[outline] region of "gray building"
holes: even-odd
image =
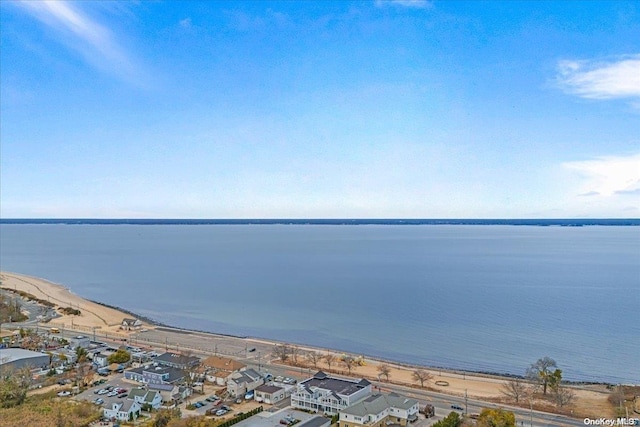
[[[16,348],[7,348],[5,349],[0,349],[0,369],[19,369],[26,366],[33,368],[41,368],[49,366],[49,355],[42,353]]]
[[[187,369],[195,367],[200,364],[200,359],[195,356],[184,355],[177,353],[167,352],[162,354],[154,359],[154,362],[166,366],[181,369]]]
[[[369,396],[372,392],[371,383],[365,379],[357,379],[333,377],[325,373],[320,371],[312,377],[297,384],[297,388],[291,397],[291,403],[292,407],[330,415],[338,414],[338,412]]]
[[[69,344],[69,348],[73,349],[74,350],[78,347],[85,348],[83,349],[88,349],[90,345],[90,338],[85,336],[80,335],[68,339]]]
[[[176,368],[164,366],[157,366],[149,365],[127,370],[123,373],[126,379],[148,384],[173,384],[181,382],[186,375],[185,371]]]

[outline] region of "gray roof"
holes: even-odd
[[[149,403],[153,401],[158,393],[159,392],[153,391],[148,391],[145,396],[144,401]]]
[[[134,404],[136,402],[129,400],[123,402],[121,408],[120,406],[119,411],[124,412],[129,412]]]
[[[136,397],[144,397],[147,392],[147,390],[139,388],[134,388],[136,389],[133,389],[129,392],[128,399],[132,400]]]
[[[299,427],[321,427],[330,426],[331,422],[331,420],[327,418],[321,416],[317,416],[299,425]]]
[[[252,369],[248,369],[237,373],[232,376],[231,381],[237,384],[253,382],[262,377],[259,373]]]
[[[270,385],[260,385],[254,390],[258,392],[270,393],[274,393],[278,391],[279,391],[284,389],[281,387]]]
[[[379,414],[389,408],[394,408],[408,410],[413,406],[418,404],[417,400],[405,397],[395,393],[391,393],[386,395],[382,394],[374,394],[359,402],[341,411],[343,413],[351,415],[363,417],[370,414],[375,415]]]
[[[414,406],[418,404],[418,401],[393,392],[386,394],[386,398],[392,407],[400,409],[407,410]]]
[[[329,376],[323,372],[320,371],[311,378],[300,382],[299,385],[307,389],[314,387],[328,390],[337,395],[349,396],[359,391],[369,385],[370,385],[370,382],[363,380],[355,380],[343,379]]]
[[[171,364],[187,366],[192,365],[197,365],[200,361],[199,357],[193,356],[189,356],[176,353],[167,352],[162,354],[155,358],[155,362],[162,364]]]
[[[5,349],[0,349],[0,364],[12,362],[17,360],[28,359],[45,356],[48,358],[49,357],[47,354],[18,348],[7,348]]]

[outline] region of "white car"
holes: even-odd
[[[99,395],[103,395],[108,393],[109,392],[105,389],[100,389],[97,394]]]
[[[216,411],[215,415],[217,416],[221,416],[227,413],[227,410],[223,409],[218,409],[220,410]]]
[[[62,392],[58,392],[57,394],[59,397],[63,397],[70,396],[71,394],[71,392],[67,391],[60,391]]]
[[[118,393],[118,392],[114,390],[114,391],[109,392],[107,395],[107,397],[113,397],[117,395]]]

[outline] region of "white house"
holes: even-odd
[[[393,424],[394,425],[406,426],[410,422],[418,420],[419,404],[417,400],[394,393],[387,394],[374,394],[359,402],[340,411],[339,420],[339,427],[380,427]]]
[[[93,356],[93,363],[100,368],[105,367],[108,365],[108,355],[107,355],[103,353],[95,353]]]
[[[129,400],[133,400],[138,403],[142,407],[148,405],[154,409],[159,409],[162,404],[162,396],[160,392],[138,388],[130,390],[128,397]]]
[[[104,408],[103,412],[105,417],[110,419],[114,418],[123,421],[127,421],[131,419],[136,419],[139,415],[141,409],[139,404],[133,400],[124,400],[126,401],[112,403],[111,408]]]
[[[227,382],[227,390],[230,395],[238,397],[243,395],[247,392],[255,389],[264,382],[262,375],[252,369],[246,369],[246,370],[232,374],[230,379]]]
[[[325,414],[334,415],[340,411],[362,400],[371,395],[372,391],[371,383],[365,379],[346,379],[330,376],[325,373],[320,371],[312,377],[297,384],[297,388],[291,397],[291,407],[312,411]]]
[[[285,388],[273,385],[265,385],[263,384],[254,389],[255,393],[254,398],[257,402],[263,402],[267,404],[275,404],[283,400],[290,395]]]
[[[171,406],[171,405],[183,402],[186,398],[192,394],[192,389],[189,387],[170,384],[149,384],[148,387],[149,390],[154,390],[160,393],[162,402],[166,406]]]
[[[142,323],[140,320],[131,318],[124,318],[121,324],[120,328],[124,330],[136,330],[141,328],[142,327]]]

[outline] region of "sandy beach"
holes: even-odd
[[[125,336],[130,334],[119,329],[123,319],[133,317],[130,314],[83,299],[62,285],[53,283],[43,279],[7,272],[0,272],[0,279],[2,288],[27,292],[38,298],[52,302],[61,307],[70,307],[80,310],[81,314],[76,316],[66,315],[49,322],[49,326],[53,326],[87,332],[95,330]],[[507,378],[470,373],[453,372],[442,369],[426,369],[434,378],[427,384],[431,390],[447,394],[462,396],[466,394],[471,398],[494,400],[500,399],[504,401],[505,396],[501,393],[501,389]],[[415,387],[416,383],[413,377],[414,367],[366,359],[366,364],[353,370],[353,376],[366,377],[375,380],[379,375],[378,367],[382,363],[387,363],[390,368],[389,378],[391,382]],[[577,399],[574,406],[576,415],[587,412],[602,416],[611,409],[606,400],[608,396],[603,385],[575,390]],[[323,359],[317,363],[317,368],[340,373],[342,369],[336,361],[330,368]],[[235,338],[245,342],[261,343],[270,346],[277,342],[253,338]],[[328,350],[301,346],[302,351],[316,351],[326,354]],[[197,333],[205,336],[210,335],[211,341],[215,340],[216,334]],[[154,325],[144,323],[145,328],[154,329]],[[338,357],[344,353],[336,351]]]
[[[51,326],[89,331],[95,328],[105,331],[118,332],[123,319],[132,317],[131,315],[81,298],[62,285],[53,283],[43,279],[7,272],[0,272],[0,280],[3,288],[26,292],[40,299],[49,301],[60,307],[70,307],[81,311],[81,315],[64,315],[52,321]]]

